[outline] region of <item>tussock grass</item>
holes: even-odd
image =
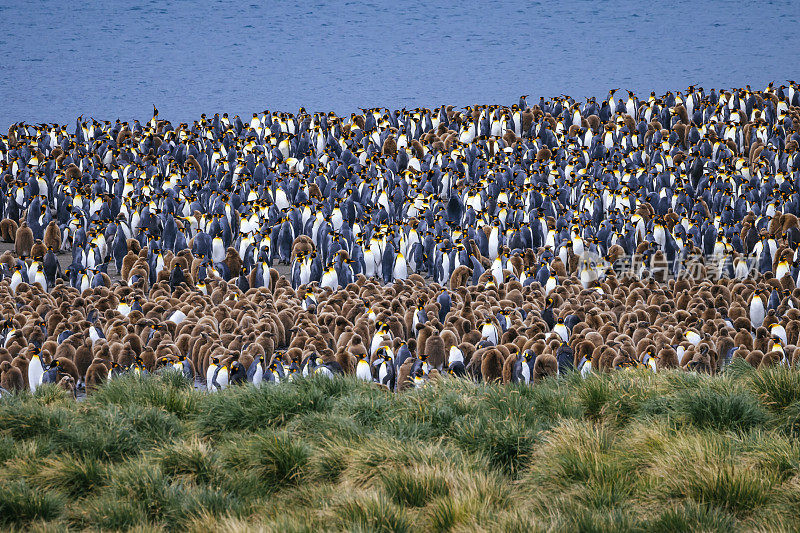
[[[163,472],[172,478],[195,482],[201,484],[210,483],[220,475],[219,453],[208,443],[193,437],[190,441],[181,441],[157,450],[153,454],[158,461]]]
[[[698,388],[681,391],[678,396],[675,408],[680,418],[686,422],[702,428],[706,427],[721,430],[747,430],[764,425],[767,419],[767,414],[763,406],[750,392],[742,390],[716,390],[710,387],[704,386]]]
[[[71,393],[68,392],[56,384],[47,383],[39,386],[33,396],[40,404],[50,406],[59,405],[66,406],[74,402],[74,398]]]
[[[65,424],[69,412],[67,408],[55,407],[48,407],[30,399],[23,399],[19,397],[13,397],[5,399],[0,410],[0,432],[3,432],[16,440],[22,440],[48,435],[61,429]]]
[[[101,530],[272,531],[466,531],[674,531],[797,530],[800,524],[796,511],[800,502],[800,374],[785,368],[756,370],[735,361],[722,375],[714,377],[680,372],[651,373],[634,371],[582,378],[573,373],[529,387],[482,385],[452,380],[396,395],[352,379],[317,377],[277,386],[235,387],[213,395],[196,390],[177,373],[111,380],[79,403],[56,387],[42,387],[34,394],[25,392],[0,399],[0,525],[7,529],[50,531],[68,528]]]
[[[750,388],[755,392],[760,395],[764,405],[774,411],[780,411],[800,401],[800,374],[795,370],[780,366],[776,366],[753,373],[750,379]]]
[[[113,405],[72,413],[68,424],[60,431],[51,436],[54,448],[59,451],[68,451],[78,455],[108,459],[116,459],[123,458],[142,450],[167,443],[181,433],[181,426],[177,417],[160,409],[149,407],[136,407],[132,405],[122,408]]]
[[[94,527],[103,530],[128,530],[134,527],[146,527],[151,525],[144,508],[134,502],[123,500],[111,492],[107,492],[96,498],[84,501],[79,505],[71,506],[70,521],[75,527],[84,528]]]
[[[48,457],[40,468],[32,477],[32,481],[42,489],[60,491],[74,498],[85,496],[108,483],[108,474],[106,465],[94,457],[81,458],[70,455],[65,455],[60,457]]]
[[[86,404],[99,406],[108,405],[115,405],[122,408],[129,407],[137,409],[144,406],[162,409],[183,418],[196,415],[199,409],[200,397],[196,394],[192,394],[192,384],[176,371],[161,374],[148,376],[142,376],[131,374],[112,379],[87,397]]]
[[[473,422],[465,418],[457,427],[453,439],[461,448],[470,453],[486,455],[489,465],[496,468],[502,472],[514,477],[529,459],[533,450],[535,438],[535,432],[516,418],[510,418],[497,420],[485,418],[480,418]]]
[[[728,533],[734,530],[737,522],[734,516],[719,508],[690,501],[673,506],[669,506],[661,510],[655,518],[647,521],[644,529],[657,533],[670,533],[678,531],[694,531],[698,530],[711,532]]]
[[[313,412],[329,412],[335,399],[349,391],[358,384],[348,380],[330,380],[320,376],[283,384],[279,387],[262,387],[258,388],[251,386],[229,388],[224,394],[208,394],[202,397],[197,422],[200,431],[207,436],[234,431],[256,431],[266,426],[280,427],[297,416]]]
[[[422,507],[437,497],[448,495],[450,490],[446,479],[435,469],[410,469],[386,471],[381,474],[381,484],[383,489],[396,504],[406,507]]]
[[[225,461],[232,477],[240,473],[250,475],[259,480],[262,487],[265,491],[275,491],[289,485],[297,484],[308,474],[311,449],[301,441],[292,438],[288,433],[267,433],[257,435],[241,443],[237,443],[229,448]]]
[[[38,491],[23,480],[18,480],[0,484],[0,524],[11,525],[23,525],[28,522],[38,519],[50,520],[56,518],[63,512],[64,498],[56,492],[42,492]]]
[[[357,497],[341,505],[337,513],[343,527],[349,531],[405,533],[412,530],[411,523],[404,515],[403,510],[393,505],[382,497]]]

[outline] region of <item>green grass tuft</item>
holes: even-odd
[[[453,439],[461,448],[470,453],[477,453],[484,454],[488,459],[489,465],[512,477],[517,475],[520,469],[525,465],[532,454],[535,440],[535,434],[533,430],[515,418],[497,420],[484,418],[473,421],[465,419],[457,427]]]
[[[136,502],[120,498],[115,493],[103,493],[97,498],[84,501],[81,505],[72,507],[70,521],[75,527],[84,528],[95,528],[114,531],[127,530],[136,527],[149,526],[150,522],[145,509]]]
[[[776,366],[753,373],[750,382],[752,390],[761,396],[765,406],[774,411],[780,411],[800,401],[800,374],[797,370],[781,366]]]
[[[390,470],[381,474],[381,482],[383,489],[396,504],[405,507],[422,507],[437,497],[449,495],[449,487],[446,480],[434,470],[406,469],[408,470]]]
[[[704,386],[697,389],[682,391],[677,398],[677,408],[681,415],[681,419],[700,428],[711,428],[719,430],[748,430],[765,424],[767,420],[767,414],[764,408],[752,394],[744,390],[726,390],[718,391],[708,387]]]
[[[81,458],[70,455],[65,455],[60,457],[49,457],[33,477],[33,481],[40,487],[49,490],[58,490],[74,498],[86,496],[108,483],[108,473],[106,465],[94,457]]]
[[[65,502],[64,498],[55,492],[40,492],[23,480],[18,480],[0,484],[0,524],[11,525],[22,525],[36,519],[51,520],[61,516]]]
[[[394,506],[383,498],[367,497],[357,497],[345,503],[338,511],[339,518],[343,527],[350,531],[369,532],[404,533],[412,530],[411,524],[400,508]]]
[[[164,410],[181,418],[193,416],[198,413],[200,396],[192,391],[192,384],[176,371],[164,374],[142,377],[132,374],[112,379],[87,397],[86,403],[90,405],[114,405],[124,408],[130,407],[136,409],[146,406]]]
[[[280,427],[299,415],[315,412],[326,412],[330,410],[334,396],[328,394],[348,390],[344,387],[331,387],[328,379],[318,377],[313,380],[298,380],[278,387],[266,386],[258,388],[252,386],[230,387],[225,394],[207,394],[202,399],[200,411],[197,420],[198,427],[205,435],[215,435],[232,431],[257,431],[265,426]],[[337,382],[346,383],[341,377]],[[315,388],[312,383],[321,385]]]
[[[680,531],[700,531],[726,533],[736,530],[737,521],[733,515],[720,508],[690,501],[677,506],[671,506],[663,510],[654,518],[646,522],[643,529],[655,533],[670,533]]]
[[[158,460],[162,470],[169,477],[181,479],[198,483],[210,483],[219,476],[219,454],[213,449],[211,445],[199,439],[195,438],[189,441],[177,442],[156,451],[154,455]]]
[[[229,478],[244,475],[257,479],[262,490],[269,492],[279,490],[287,486],[299,483],[308,473],[311,454],[311,449],[303,443],[284,433],[267,433],[254,436],[243,442],[236,443],[229,449],[225,460]]]
[[[41,436],[47,436],[60,430],[66,423],[70,413],[67,408],[43,405],[34,400],[29,396],[25,397],[20,396],[3,402],[0,411],[0,431],[4,431],[13,438],[17,440],[29,439]]]

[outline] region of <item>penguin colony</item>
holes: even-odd
[[[349,374],[398,392],[439,378],[526,384],[571,370],[585,374],[641,367],[652,372],[671,367],[714,374],[737,356],[756,366],[797,364],[800,329],[800,226],[800,87],[793,81],[787,85],[714,91],[696,87],[641,99],[612,90],[602,102],[561,96],[531,104],[522,96],[515,105],[405,110],[364,109],[348,118],[329,113],[254,113],[250,121],[218,115],[175,126],[154,114],[145,124],[78,119],[74,129],[54,124],[14,124],[0,141],[1,239],[15,246],[0,257],[0,379],[4,391],[31,389],[48,382],[87,392],[121,373],[173,368],[214,391],[236,384],[277,382],[314,374]]]

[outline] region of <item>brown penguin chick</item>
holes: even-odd
[[[93,359],[91,340],[90,340],[77,348],[74,355],[73,360],[76,366],[77,370],[79,376],[85,376],[89,366],[91,366]]]
[[[496,383],[502,381],[502,377],[504,361],[502,354],[497,348],[492,348],[485,351],[481,359],[481,363],[480,367],[482,380],[486,383]]]
[[[601,122],[598,116],[594,114],[587,116],[586,119],[589,128],[591,129],[594,134],[598,134],[600,131]]]
[[[423,146],[418,140],[414,139],[411,142],[409,146],[414,154],[419,160],[423,160],[425,156],[425,151]]]
[[[47,251],[45,246],[42,241],[37,239],[31,248],[30,254],[33,259],[41,261]]]
[[[81,172],[78,166],[73,163],[70,163],[65,170],[65,175],[64,177],[67,183],[74,180],[81,180]]]
[[[7,219],[0,220],[0,238],[2,238],[3,242],[10,243],[15,241],[18,228],[17,222],[11,219]]]
[[[155,352],[152,348],[148,347],[142,350],[142,352],[140,356],[145,367],[150,373],[155,369],[156,361],[156,356]]]
[[[694,350],[688,349],[686,353],[692,353],[692,359],[684,365],[684,369],[713,374],[715,370],[715,365],[713,361],[709,346],[707,343],[700,343]]]
[[[361,335],[353,334],[350,338],[346,345],[349,355],[357,360],[361,357],[368,357],[368,350],[363,341]],[[348,334],[345,333],[341,338]]]
[[[441,335],[436,334],[429,337],[425,346],[425,353],[428,357],[428,363],[431,368],[441,369],[444,368],[447,358],[447,354],[445,346],[445,341]]]
[[[70,375],[63,375],[57,384],[59,388],[60,388],[67,392],[74,397],[76,397],[76,387],[74,378]]]
[[[293,242],[292,246],[291,257],[291,261],[294,261],[296,257],[300,255],[304,255],[311,254],[314,249],[314,244],[312,240],[308,236],[304,235],[298,235]]]
[[[552,354],[547,353],[537,356],[534,365],[533,376],[532,378],[534,383],[538,382],[547,377],[556,375],[558,371],[558,363],[555,357]]]
[[[663,347],[657,354],[656,359],[656,367],[658,371],[666,369],[671,369],[679,367],[679,363],[676,350],[672,346],[668,345]]]
[[[606,344],[602,344],[594,349],[592,353],[591,359],[593,362],[593,369],[595,368],[600,372],[610,372],[613,368],[613,362],[618,353],[613,347]]]
[[[129,251],[123,259],[122,266],[119,274],[122,279],[128,280],[130,277],[130,272],[138,259],[138,255],[132,251]]]
[[[522,131],[527,133],[530,129],[534,121],[534,111],[530,108],[526,108],[528,109],[523,110],[521,114],[521,121]]]
[[[552,153],[550,149],[546,147],[541,147],[543,148],[539,149],[536,155],[536,160],[539,161],[549,161],[552,157]]]
[[[133,134],[129,127],[126,125],[118,132],[116,139],[116,143],[118,147],[121,147],[125,141],[133,136]],[[191,155],[188,157],[192,157]]]
[[[386,138],[383,143],[382,147],[381,154],[385,156],[390,156],[394,157],[397,151],[397,143],[395,138],[394,133],[390,133]]]
[[[34,242],[33,232],[25,220],[17,230],[15,238],[15,252],[18,257],[26,257],[30,256],[30,252]]]
[[[512,147],[516,143],[518,138],[512,129],[508,129],[502,136],[503,140],[506,144],[507,147]]]
[[[27,388],[23,377],[23,373],[16,367],[7,361],[3,361],[0,365],[0,387],[1,387],[8,391],[21,391]]]
[[[456,332],[452,328],[448,328],[440,332],[441,337],[444,341],[445,349],[445,353],[449,353],[450,347],[459,345],[459,338]],[[445,360],[447,359],[445,356]]]
[[[435,333],[434,329],[426,323],[427,324],[418,324],[417,327],[416,337],[418,349],[418,353],[425,353],[428,339]]]
[[[398,374],[396,387],[398,392],[401,392],[408,389],[413,389],[415,385],[412,378],[410,376],[412,369],[416,360],[413,358],[408,358],[403,363],[398,370]]]
[[[44,325],[44,321],[38,321],[35,327],[31,328],[31,331],[25,335],[26,339],[29,344],[29,351],[31,347],[30,344],[34,344],[38,346],[42,346],[47,340],[45,334],[39,326]]]
[[[734,344],[745,348],[748,350],[753,350],[753,339],[752,335],[749,330],[749,319],[748,322],[748,329],[737,327],[737,332],[733,340]]]
[[[226,256],[223,261],[229,270],[230,275],[230,279],[234,279],[238,278],[241,272],[242,267],[243,263],[239,254],[234,248],[228,247],[226,251]]]
[[[773,350],[764,354],[764,355],[759,364],[759,368],[764,368],[769,367],[776,366],[783,360],[784,354],[781,352]]]
[[[467,266],[463,265],[459,265],[452,273],[449,280],[449,286],[451,290],[455,290],[459,287],[465,287],[471,275],[471,270]]]
[[[479,330],[473,327],[473,322],[465,319],[458,322],[460,325],[462,330],[461,337],[462,343],[468,343],[473,345],[477,345],[481,340],[482,336]]]
[[[678,116],[680,120],[682,125],[689,126],[690,122],[687,110],[682,104],[678,104],[673,108],[672,113],[676,116]]]
[[[759,350],[753,350],[748,353],[745,357],[745,361],[755,368],[759,367],[764,356],[763,352]]]
[[[335,355],[336,362],[340,365],[345,375],[354,375],[358,359],[350,355],[347,351],[343,350],[338,350]]]
[[[76,350],[72,344],[68,342],[61,342],[57,347],[54,353],[55,360],[56,359],[64,358],[73,361],[76,351]]]
[[[97,387],[106,381],[109,373],[109,369],[106,363],[103,360],[95,358],[87,369],[84,379],[84,383],[87,394],[88,394],[97,389]]]
[[[756,332],[755,339],[753,345],[755,350],[758,350],[765,354],[768,350],[768,346],[770,343],[770,336],[767,328],[763,327],[756,328]]]
[[[502,384],[508,384],[512,383],[513,379],[513,368],[516,363],[519,359],[523,357],[518,351],[517,353],[511,354],[509,357],[505,359],[502,370]],[[524,360],[522,364],[525,364]]]
[[[138,255],[140,252],[142,247],[140,242],[137,239],[131,238],[126,239],[126,243],[128,251]]]
[[[202,178],[203,174],[202,168],[196,160],[193,155],[189,154],[184,164],[187,169],[189,168],[194,169],[198,176],[198,178]]]

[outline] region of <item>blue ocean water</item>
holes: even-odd
[[[149,119],[154,102],[164,118],[174,121],[192,121],[202,113],[226,112],[248,116],[254,111],[309,109],[348,113],[360,107],[385,106],[392,108],[475,103],[515,103],[520,94],[543,95],[601,96],[614,87],[662,93],[697,83],[705,87],[762,86],[773,80],[779,83],[798,74],[800,6],[792,0],[757,2],[666,0],[659,2],[568,0],[553,2],[431,0],[427,2],[333,2],[329,0],[257,3],[211,2],[199,4],[184,0],[156,0],[138,3],[110,0],[76,3],[51,0],[12,2],[0,2],[0,129],[15,121],[72,123],[79,114],[100,119]]]

